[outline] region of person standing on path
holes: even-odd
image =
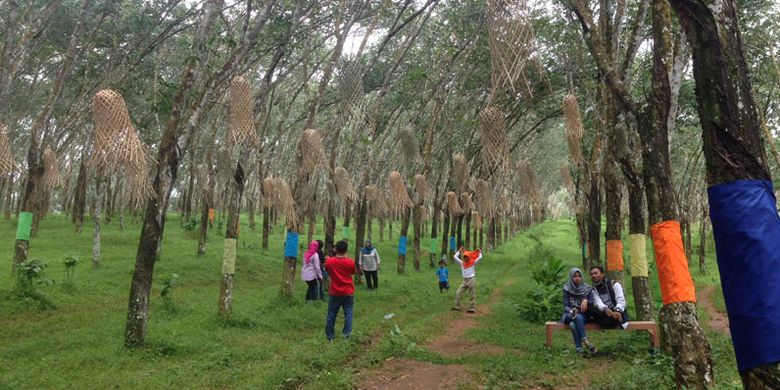
[[[378,271],[381,266],[381,261],[377,251],[370,240],[366,240],[362,249],[359,255],[359,261],[361,269],[365,275],[367,288],[369,290],[376,289],[378,286]]]
[[[311,241],[308,249],[304,254],[304,259],[301,271],[301,277],[307,284],[307,289],[305,301],[310,302],[317,300],[317,287],[322,278],[322,274],[320,264],[320,258],[318,254],[319,246],[318,241]]]
[[[467,313],[474,313],[476,305],[476,291],[475,266],[482,258],[482,254],[480,249],[473,251],[467,251],[461,246],[458,251],[454,254],[454,260],[461,266],[463,281],[456,293],[455,305],[452,310],[462,311],[460,304],[461,298],[464,291],[468,290],[470,295],[470,304]],[[459,257],[463,253],[463,260]]]
[[[348,244],[346,241],[342,240],[335,243],[335,256],[327,259],[326,264],[326,269],[330,277],[329,298],[325,332],[329,342],[335,338],[334,331],[335,322],[339,309],[343,308],[345,318],[342,333],[345,338],[349,338],[352,330],[352,323],[354,284],[352,276],[355,272],[355,261],[347,256]]]

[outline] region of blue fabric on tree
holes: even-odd
[[[719,269],[730,324],[730,328],[739,371],[745,371],[759,366],[780,361],[780,337],[777,332],[777,326],[780,322],[780,219],[777,214],[776,201],[771,182],[763,180],[740,180],[714,186],[708,189],[710,211]]]
[[[451,251],[455,251],[456,249],[456,237],[452,236],[450,236],[449,241],[449,247]]]
[[[405,236],[401,236],[399,237],[398,254],[401,255],[406,255],[407,251],[407,237]]]
[[[297,258],[298,252],[298,244],[299,234],[296,232],[287,232],[285,243],[285,257]]]

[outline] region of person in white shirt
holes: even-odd
[[[462,311],[460,303],[463,292],[468,290],[470,294],[470,304],[467,313],[474,313],[476,305],[476,291],[475,266],[482,258],[482,254],[480,249],[473,251],[467,251],[461,246],[459,250],[454,254],[454,260],[461,266],[463,281],[456,293],[455,305],[452,310]],[[463,255],[463,259],[461,259],[461,254]]]
[[[594,290],[593,304],[588,313],[588,322],[596,323],[603,327],[610,328],[614,328],[619,326],[625,329],[628,325],[628,319],[626,302],[622,286],[619,282],[610,280],[606,276],[602,267],[598,266],[593,266],[590,270],[590,274]]]

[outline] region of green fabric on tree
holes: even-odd
[[[29,241],[30,237],[33,214],[29,212],[20,212],[18,221],[16,239],[19,240]]]

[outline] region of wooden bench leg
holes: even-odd
[[[547,347],[551,347],[552,345],[552,335],[553,331],[552,327],[546,326],[546,345]]]
[[[650,334],[650,338],[652,346],[656,349],[660,349],[660,339],[657,330],[655,330],[647,329],[648,333]]]

